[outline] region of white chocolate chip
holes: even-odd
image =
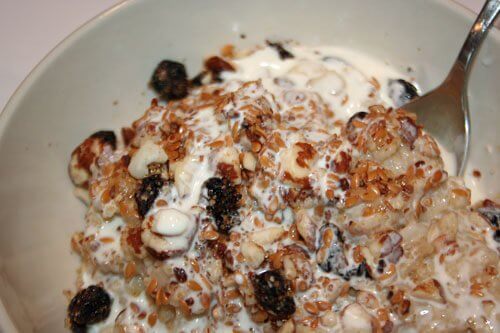
[[[163,163],[167,162],[168,158],[162,147],[158,145],[153,142],[148,140],[149,141],[144,142],[139,149],[132,157],[128,168],[129,172],[134,178],[139,179],[145,178],[149,172],[148,165],[152,163]]]
[[[183,213],[175,209],[167,208],[158,211],[155,217],[152,227],[153,232],[166,236],[177,236],[183,234],[186,230],[190,222],[190,217]]]

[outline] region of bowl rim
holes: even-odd
[[[90,31],[98,27],[107,18],[133,6],[139,5],[147,0],[122,0],[106,9],[84,22],[58,43],[32,68],[25,78],[21,81],[7,101],[4,107],[0,111],[0,143],[5,135],[5,130],[23,98],[29,90],[38,77],[42,76],[47,68],[60,56],[64,53],[66,49],[78,41],[83,36]],[[427,0],[445,7],[466,19],[472,23],[476,15],[473,11],[455,0]],[[0,297],[0,332],[17,332],[19,331],[9,315],[6,304]],[[488,34],[497,40],[500,40],[500,30],[494,26]]]

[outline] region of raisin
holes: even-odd
[[[181,99],[187,96],[189,84],[186,71],[184,65],[175,61],[163,60],[157,66],[152,76],[151,81],[152,86],[159,95],[168,100],[176,100]]]
[[[228,234],[233,226],[239,223],[238,216],[239,202],[241,199],[241,195],[233,184],[225,178],[214,177],[207,180],[205,184],[207,189],[208,201],[207,210],[215,221],[218,231],[224,234]]]
[[[95,285],[91,285],[76,294],[71,301],[68,307],[68,315],[71,323],[72,329],[75,328],[75,331],[81,331],[83,325],[93,324],[101,321],[105,319],[109,316],[111,308],[111,299],[108,293],[101,287]]]
[[[360,130],[358,127],[354,126],[353,122],[356,120],[359,121],[363,120],[368,114],[367,112],[358,112],[351,116],[346,125],[346,131],[347,139],[353,144],[356,140]]]
[[[493,237],[496,242],[500,242],[500,231],[499,227],[500,213],[500,205],[490,200],[484,200],[481,207],[476,210],[480,213],[483,218],[485,218],[493,229]]]
[[[102,130],[104,131],[99,131],[94,133],[89,137],[92,138],[99,139],[102,143],[111,145],[113,149],[116,149],[116,143],[117,141],[115,133],[112,131]]]
[[[332,224],[325,224],[320,230],[320,244],[327,245],[328,247],[328,253],[321,262],[318,262],[319,267],[326,272],[332,272],[335,274],[342,276],[347,267],[347,260],[344,253],[343,248],[343,244],[342,237],[340,232],[336,226]],[[330,244],[323,244],[325,234],[327,230],[331,230],[333,235]]]
[[[389,97],[393,100],[395,107],[400,107],[406,104],[414,98],[419,96],[417,89],[414,85],[402,79],[398,79],[394,80],[389,80]]]
[[[274,42],[266,41],[267,45],[274,48],[278,53],[281,60],[289,59],[294,58],[294,55],[290,52],[284,48],[282,44],[278,42]]]
[[[380,275],[381,274],[384,272],[386,265],[385,260],[381,259],[382,260],[379,260],[377,267],[377,271]]]
[[[87,325],[81,325],[76,323],[72,321],[70,323],[70,328],[71,332],[76,333],[86,333],[87,331]]]
[[[372,277],[369,266],[367,265],[365,261],[364,260],[361,264],[356,267],[352,269],[339,274],[344,280],[348,281],[354,276],[358,277],[362,277],[370,279],[372,279]]]
[[[163,180],[160,175],[156,174],[151,176],[144,178],[141,183],[135,194],[135,200],[137,204],[138,211],[140,216],[144,217],[150,209],[159,193],[160,190],[163,185]]]
[[[183,268],[175,267],[174,266],[173,272],[174,270],[174,274],[178,282],[183,283],[187,281],[187,275],[184,269]]]
[[[477,209],[477,210],[488,222],[492,227],[497,228],[499,227],[500,213],[500,206],[495,203],[494,202],[489,200],[485,200],[483,203],[483,207]]]
[[[274,318],[280,320],[284,320],[290,318],[294,313],[296,309],[295,303],[291,293],[290,283],[282,276],[278,270],[270,270],[253,276],[252,279],[252,283],[254,288],[256,299],[260,306]]]

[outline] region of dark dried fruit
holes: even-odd
[[[205,62],[205,67],[212,75],[212,79],[217,82],[221,82],[220,74],[225,71],[235,71],[234,67],[229,63],[221,58],[216,56],[215,56],[208,58]]]
[[[385,260],[381,259],[378,262],[377,269],[377,273],[382,274],[384,271],[385,270],[386,264]]]
[[[488,222],[493,229],[493,237],[496,242],[500,242],[500,232],[499,228],[500,212],[500,205],[488,199],[483,201],[482,206],[476,210],[488,221]]]
[[[362,130],[354,125],[354,121],[361,121],[369,114],[366,112],[357,112],[349,119],[346,125],[346,132],[347,138],[352,144],[356,141],[358,134]]]
[[[320,230],[320,237],[319,244],[320,244],[317,256],[319,268],[326,272],[333,272],[333,273],[341,276],[345,273],[348,264],[343,249],[343,243],[342,236],[338,228],[332,224],[325,224]],[[326,243],[328,238],[330,243],[326,244]],[[326,253],[320,253],[320,251],[326,251]]]
[[[278,53],[281,60],[289,59],[294,58],[294,55],[290,52],[284,48],[282,44],[278,42],[274,42],[266,41],[267,45],[276,49]]]
[[[400,107],[407,103],[414,98],[419,96],[417,89],[414,85],[402,79],[398,79],[394,80],[389,80],[389,97],[393,100],[395,107]]]
[[[477,210],[489,223],[492,227],[497,228],[499,227],[500,213],[500,205],[496,204],[496,203],[490,200],[484,200],[482,206],[484,206],[477,209]]]
[[[256,299],[260,306],[269,314],[276,319],[282,320],[290,318],[294,313],[296,309],[289,282],[282,276],[278,270],[269,270],[257,275],[253,275],[252,282],[254,288]]]
[[[176,278],[178,282],[183,283],[187,281],[187,275],[184,269],[183,268],[175,267],[174,267],[173,271]]]
[[[72,326],[80,330],[82,325],[87,325],[99,322],[105,319],[109,316],[111,308],[111,299],[108,293],[101,287],[93,285],[82,290],[75,295],[68,306],[68,316]]]
[[[116,136],[114,132],[112,131],[102,130],[104,131],[99,131],[91,135],[90,138],[92,138],[99,139],[103,144],[107,144],[111,145],[113,149],[116,149]]]
[[[348,281],[353,277],[361,277],[365,278],[372,279],[372,274],[371,276],[370,268],[366,263],[364,260],[361,264],[354,268],[349,270],[346,270],[340,274],[339,274],[344,280]]]
[[[175,61],[163,60],[157,66],[152,76],[151,81],[152,86],[159,95],[168,100],[174,100],[181,99],[187,96],[189,83],[187,78],[187,74],[184,65]]]
[[[70,328],[71,332],[76,333],[86,333],[87,331],[87,325],[80,325],[76,323],[71,321],[70,324]]]
[[[213,177],[206,181],[205,185],[207,189],[208,201],[207,210],[214,220],[218,230],[220,233],[228,234],[233,226],[239,223],[238,218],[239,201],[241,200],[241,195],[233,184],[228,180],[224,178]]]
[[[160,175],[157,174],[150,176],[143,179],[135,194],[135,200],[137,204],[138,211],[140,216],[144,217],[150,209],[159,193],[160,190],[164,183]]]

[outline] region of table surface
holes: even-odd
[[[0,112],[21,82],[40,61],[48,53],[63,39],[80,26],[101,12],[124,0],[0,0]],[[474,11],[478,13],[485,0],[455,0]]]

